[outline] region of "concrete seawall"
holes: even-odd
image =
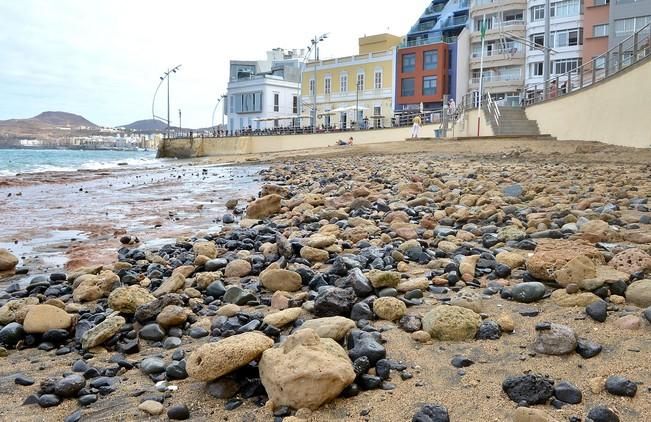
[[[338,139],[346,140],[352,135],[355,145],[403,141],[411,135],[411,127],[396,128],[336,133],[297,135],[233,137],[225,138],[198,138],[168,139],[161,142],[158,152],[159,158],[186,158],[248,154],[255,154],[299,150],[314,148],[322,148],[335,145]],[[421,128],[420,137],[431,137],[438,125],[427,125]]]

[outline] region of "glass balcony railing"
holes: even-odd
[[[445,8],[445,4],[435,4],[437,5],[430,6],[426,9],[424,15],[431,15],[438,14]]]
[[[412,27],[410,32],[414,33],[415,32],[424,32],[433,29],[436,24],[436,21],[427,21],[429,22],[420,23]]]
[[[488,73],[483,75],[483,82],[487,83],[496,82],[504,82],[519,81],[523,79],[521,72],[513,72],[515,73],[497,74],[492,74]],[[479,84],[479,77],[473,77],[470,81],[471,84]]]
[[[444,27],[449,27],[462,26],[466,24],[468,20],[468,16],[464,15],[462,16],[457,16],[451,17],[446,21]]]
[[[458,3],[458,7],[461,8],[469,8],[471,3],[470,0],[459,0]]]
[[[440,35],[434,35],[436,36],[431,36],[427,38],[418,38],[414,40],[403,41],[399,46],[399,48],[406,48],[432,44],[437,43],[447,43],[449,44],[457,42],[457,37],[447,37]]]

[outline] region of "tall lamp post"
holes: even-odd
[[[318,53],[318,43],[324,41],[328,37],[327,33],[320,36],[315,36],[311,41],[311,45],[314,51],[315,56],[314,67],[314,75],[313,98],[313,108],[312,112],[313,118],[313,133],[316,133],[317,125],[317,88],[317,75]]]
[[[178,65],[173,68],[167,70],[163,75],[159,77],[160,81],[157,87],[152,100],[152,119],[162,121],[167,123],[167,137],[170,138],[170,77],[171,73],[176,73],[180,69],[181,65]],[[160,88],[162,84],[167,79],[167,119],[160,117],[155,115],[155,101],[157,93]]]
[[[181,121],[182,114],[181,109],[178,110],[179,114],[179,132],[181,137],[183,136],[182,131],[182,119]]]
[[[360,129],[359,114],[359,99],[360,83],[359,76],[357,77],[356,88],[356,107],[355,112],[356,110],[355,120],[357,127],[358,131]]]
[[[223,101],[227,96],[224,94],[219,97],[219,98],[213,110],[211,123],[212,125],[211,127],[214,131],[215,123],[215,114],[220,103],[224,102]],[[222,128],[223,130],[224,123],[224,119],[225,109],[222,115]]]

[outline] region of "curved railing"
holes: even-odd
[[[596,57],[590,62],[561,74],[558,74],[544,82],[526,85],[523,99],[526,106],[563,96],[591,86],[598,82],[613,76],[626,68],[651,56],[651,23],[636,32],[611,49],[601,55]]]

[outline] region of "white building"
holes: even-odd
[[[267,59],[260,61],[230,61],[230,77],[227,89],[226,103],[224,108],[227,120],[227,129],[232,134],[250,130],[260,130],[291,126],[296,123],[298,111],[298,99],[300,95],[300,78],[302,66],[302,62],[299,57],[304,53],[296,50],[290,51],[275,49],[267,53]]]
[[[552,0],[550,18],[550,45],[553,50],[551,54],[551,62],[550,77],[561,75],[582,65],[583,37],[583,0],[566,0],[556,1]],[[545,15],[545,0],[529,0],[527,6],[527,39],[532,43],[544,45]],[[528,46],[526,57],[526,84],[543,84],[544,50]]]

